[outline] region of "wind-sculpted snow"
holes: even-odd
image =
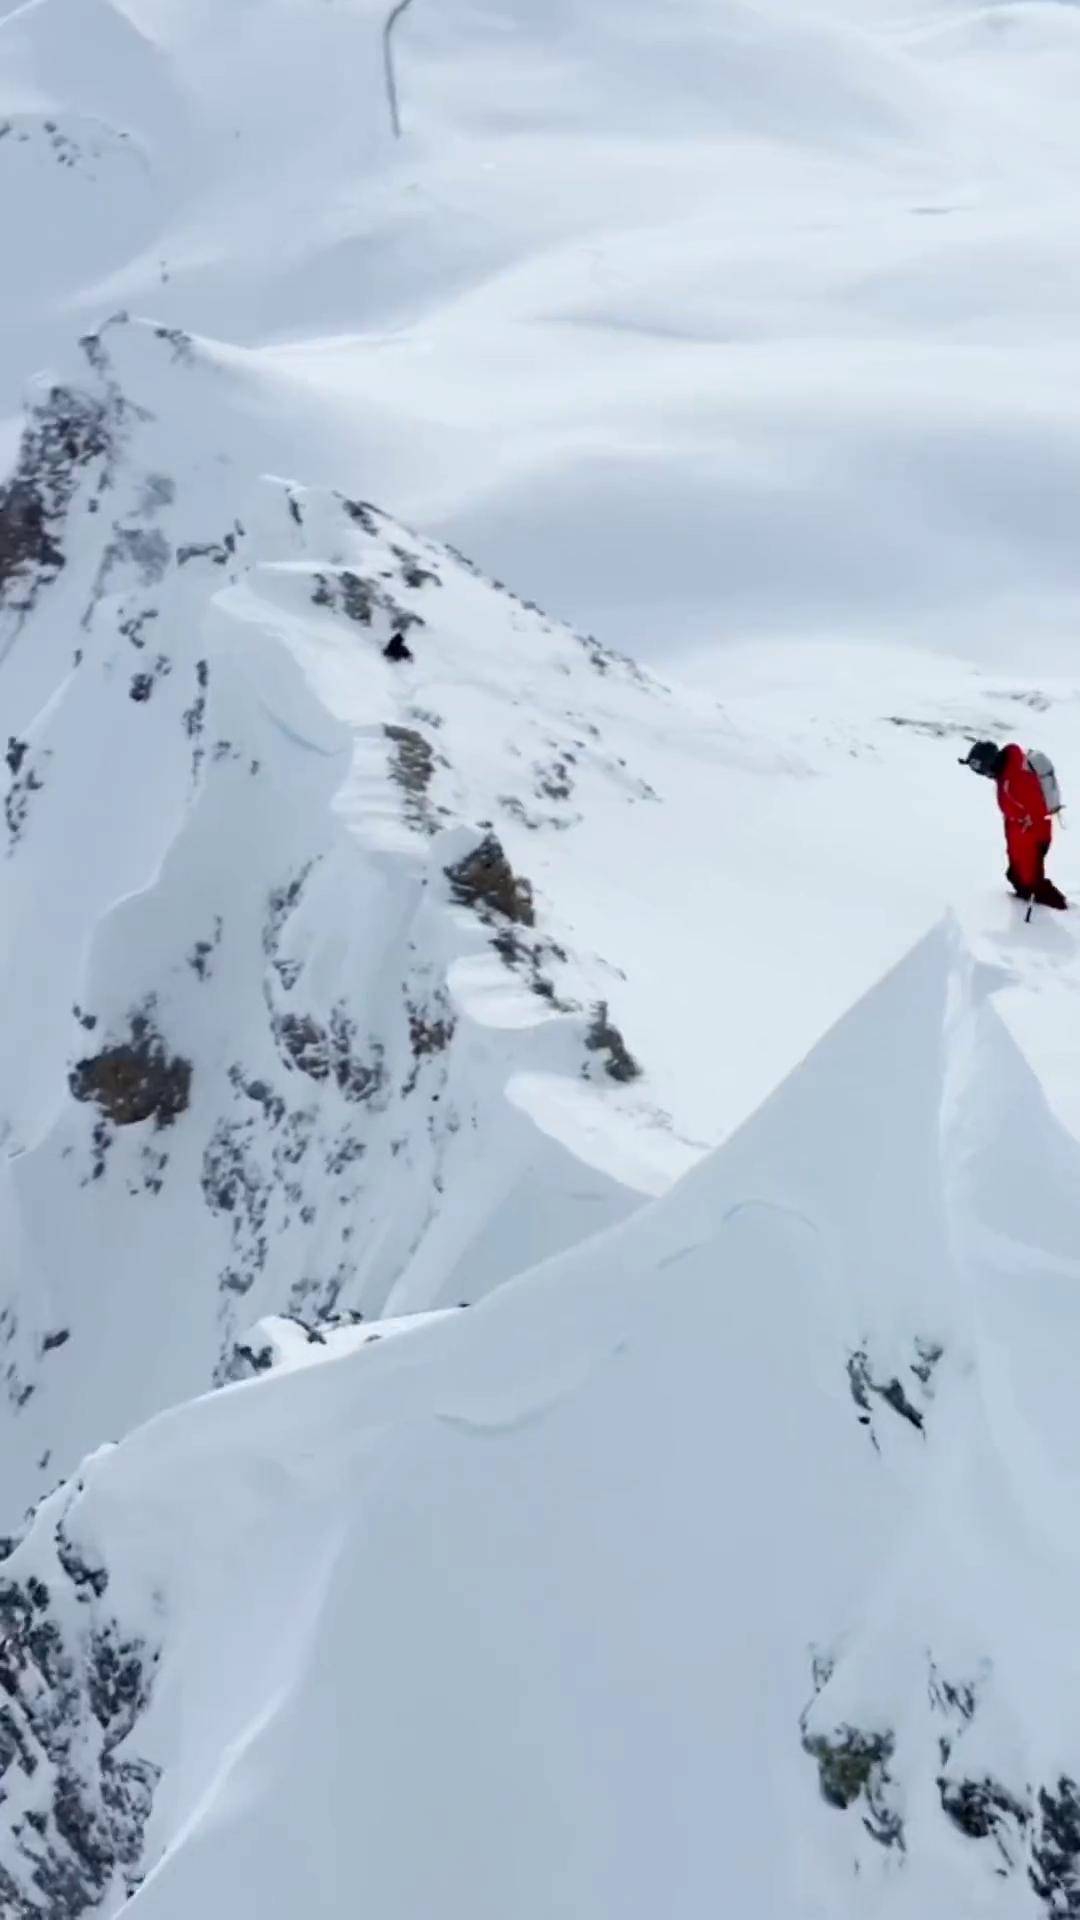
[[[1070,1528],[1075,1423],[1067,1423],[1076,1327],[1077,1161],[986,995],[994,981],[939,931],[852,1011],[731,1142],[633,1219],[533,1270],[473,1308],[372,1326],[264,1320],[245,1342],[244,1384],[163,1416],[97,1460],[72,1513],[124,1596],[144,1596],[128,1627],[162,1649],[153,1691],[137,1710],[129,1744],[161,1770],[131,1911],[164,1920],[215,1906],[240,1920],[291,1920],[313,1897],[328,1920],[364,1904],[391,1920],[427,1911],[546,1920],[553,1911],[689,1919],[722,1906],[766,1919],[1069,1915],[1080,1887],[1080,1756],[1071,1652],[1078,1591]],[[1027,1127],[1036,1174],[1020,1204],[998,1179],[1003,1120]]]
[[[698,724],[638,670],[558,626],[366,503],[259,477],[259,445],[237,376],[185,335],[120,319],[84,342],[82,375],[36,392],[15,474],[0,495],[0,628],[7,742],[6,845],[0,862],[5,1271],[0,1307],[4,1509],[7,1519],[95,1442],[231,1373],[234,1341],[261,1314],[288,1311],[308,1321],[470,1301],[526,1263],[620,1217],[642,1198],[634,1163],[652,1136],[662,1162],[673,1148],[645,1093],[618,1092],[639,1070],[612,1012],[619,974],[599,956],[576,953],[556,896],[528,872],[538,849],[573,832],[583,803],[611,808],[613,830],[653,797],[604,734]],[[577,1116],[569,1130],[545,1091],[563,1084]],[[579,1144],[604,1110],[605,1159]]]

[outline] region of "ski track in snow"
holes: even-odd
[[[1050,1920],[1080,1914],[1080,1759],[1074,1674],[1080,951],[1071,918],[1023,914],[1005,894],[993,796],[955,764],[975,734],[1047,748],[1070,794],[1079,757],[1075,199],[1080,16],[1070,5],[702,0],[416,2],[393,29],[403,138],[391,137],[375,0],[36,0],[0,9],[0,623],[0,1246],[0,1917],[345,1915],[694,1920],[715,1909],[767,1920]],[[1063,831],[1050,870],[1078,898],[1080,865]]]

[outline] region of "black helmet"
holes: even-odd
[[[991,741],[976,741],[971,747],[968,754],[960,762],[982,776],[996,778],[998,774],[1004,751]]]

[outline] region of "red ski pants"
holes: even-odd
[[[1034,829],[1008,821],[1005,827],[1009,866],[1009,876],[1018,886],[1026,890],[1034,890],[1043,879],[1045,858],[1050,846],[1050,828]]]

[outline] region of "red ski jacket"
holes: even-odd
[[[1052,821],[1047,809],[1040,779],[1028,764],[1025,751],[1013,742],[1005,747],[1005,763],[997,782],[998,803],[1006,824],[1006,832],[1009,837],[1030,835],[1040,843],[1049,844],[1052,834]]]

